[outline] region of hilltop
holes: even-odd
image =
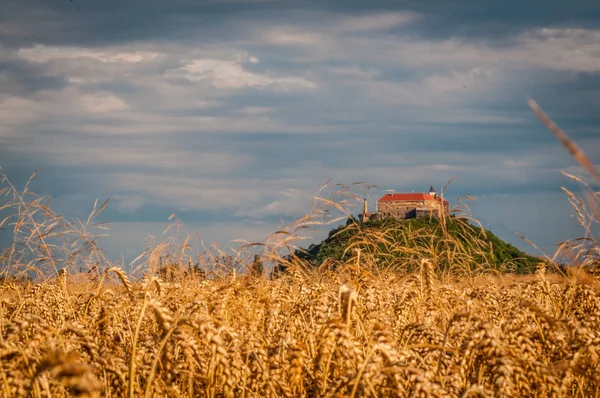
[[[320,266],[326,263],[335,266],[347,261],[357,254],[355,249],[360,249],[362,261],[377,264],[378,268],[382,268],[408,272],[413,271],[423,258],[431,259],[437,267],[446,270],[462,270],[493,269],[503,272],[529,273],[543,260],[520,251],[514,246],[503,241],[490,231],[474,225],[463,219],[451,216],[441,221],[437,218],[396,220],[392,218],[360,222],[352,217],[348,219],[345,225],[341,225],[329,232],[328,237],[321,242],[295,252],[296,256],[314,266]]]

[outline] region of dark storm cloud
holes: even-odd
[[[537,27],[575,27],[596,28],[600,26],[600,6],[595,0],[584,0],[568,3],[558,0],[543,1],[533,0],[510,0],[506,1],[486,0],[474,2],[466,0],[456,1],[434,0],[417,1],[387,0],[372,2],[354,0],[330,1],[319,2],[320,6],[332,12],[343,12],[361,14],[365,12],[403,10],[416,12],[424,15],[418,30],[413,33],[418,36],[433,38],[446,38],[450,36],[464,38],[475,41],[490,40],[498,45],[510,44],[505,39],[509,36]]]
[[[50,74],[44,67],[22,60],[9,58],[4,60],[0,58],[0,95],[16,95],[26,97],[41,90],[59,90],[67,86],[67,80],[62,76],[58,76]]]
[[[50,45],[86,45],[93,46],[144,40],[187,40],[191,31],[196,35],[202,35],[205,41],[222,39],[231,36],[233,27],[222,19],[243,11],[254,11],[258,7],[263,8],[260,2],[237,2],[225,3],[206,1],[181,0],[167,2],[155,0],[142,2],[109,0],[100,2],[83,0],[65,1],[51,1],[25,0],[4,2],[0,21],[7,24],[10,33],[3,39],[7,44],[18,46],[33,42]]]
[[[499,45],[510,44],[505,39],[524,30],[540,26],[598,28],[600,18],[600,5],[594,0],[566,3],[562,1],[513,0],[507,1],[486,0],[475,2],[465,0],[459,1],[404,1],[390,0],[371,2],[349,0],[341,1],[244,1],[174,0],[167,3],[157,0],[143,2],[110,0],[102,1],[79,0],[69,1],[16,0],[3,3],[1,20],[10,29],[3,41],[13,46],[19,46],[33,42],[50,45],[87,45],[91,46],[147,40],[167,40],[188,41],[199,36],[206,42],[242,37],[246,34],[247,22],[261,20],[267,25],[276,19],[309,26],[323,26],[335,15],[361,15],[365,13],[397,11],[408,11],[420,14],[419,29],[407,33],[429,38],[445,38],[449,36],[464,38],[474,41],[489,40]]]

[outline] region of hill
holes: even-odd
[[[362,263],[376,264],[378,268],[390,269],[408,272],[413,271],[423,258],[431,259],[437,268],[449,271],[487,269],[493,269],[503,272],[527,273],[533,271],[542,260],[524,253],[514,246],[501,240],[490,231],[471,224],[465,220],[451,216],[442,221],[437,219],[373,220],[362,223],[353,218],[348,219],[346,225],[342,225],[330,231],[328,237],[321,242],[295,252],[296,256],[314,266],[329,264],[335,266],[350,260],[356,253],[355,249],[360,249]]]

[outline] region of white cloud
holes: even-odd
[[[322,46],[327,40],[327,35],[318,33],[298,27],[292,26],[277,26],[259,30],[257,39],[264,43],[268,44],[288,46],[300,46],[310,48]]]
[[[125,214],[134,213],[141,209],[145,203],[145,201],[142,197],[138,196],[116,196],[114,199],[117,201],[115,206],[119,214]]]
[[[154,171],[158,170],[171,173],[200,175],[205,176],[224,175],[240,171],[256,159],[249,154],[238,154],[223,152],[206,152],[190,150],[164,150],[168,138],[163,141],[155,141],[153,146],[148,145],[146,141],[137,145],[131,141],[125,144],[103,139],[79,141],[60,137],[53,137],[49,140],[39,139],[36,146],[26,145],[16,145],[11,148],[16,153],[21,152],[50,157],[53,163],[65,166],[89,166],[100,167],[104,165],[119,166],[125,168],[136,167]]]
[[[287,117],[296,113],[287,108],[247,103],[235,108],[241,111],[225,112],[232,96],[246,88],[259,88],[275,92],[311,94],[316,109],[328,109],[327,120],[368,120],[370,126],[381,128],[376,114],[390,107],[414,108],[410,119],[402,123],[432,121],[518,124],[524,121],[515,116],[500,116],[489,111],[467,109],[480,98],[493,100],[509,82],[518,88],[519,70],[539,67],[580,71],[590,71],[600,64],[596,31],[559,29],[533,30],[515,37],[515,46],[500,48],[456,39],[440,40],[419,39],[409,36],[382,34],[376,29],[378,22],[384,27],[402,26],[417,21],[419,16],[393,13],[333,19],[330,25],[309,28],[291,25],[255,28],[258,33],[243,40],[189,48],[167,43],[143,43],[95,48],[35,46],[19,50],[20,58],[41,63],[51,76],[63,76],[72,84],[61,91],[45,91],[27,99],[5,98],[0,107],[10,127],[2,126],[1,135],[15,134],[13,125],[21,123],[38,123],[54,129],[71,129],[90,134],[132,134],[170,132],[240,131],[283,132],[317,132],[344,131],[345,127],[334,123],[319,123],[310,119],[289,121]],[[277,54],[287,62],[312,61],[301,70],[292,73],[270,68],[261,55],[268,43],[278,43],[287,48]],[[387,79],[396,69],[412,71],[409,80]],[[342,33],[344,26],[363,30],[363,35],[347,35]],[[124,88],[119,93],[96,89],[99,84],[109,87],[119,85]],[[70,121],[65,123],[64,109],[69,109]],[[396,122],[390,119],[387,128]]]
[[[424,111],[411,114],[411,121],[432,121],[442,119],[446,121],[463,122],[482,121],[492,116],[478,111],[465,110],[466,102],[471,100],[477,95],[485,94],[492,95],[494,86],[491,81],[473,79],[468,72],[452,72],[448,75],[433,74],[422,79],[398,82],[379,80],[355,81],[348,84],[356,86],[362,96],[370,102],[390,106],[405,106],[419,108]],[[433,106],[437,107],[435,112],[431,110]],[[465,85],[471,84],[470,91]],[[462,115],[454,112],[460,111]]]
[[[450,71],[450,74],[442,75],[437,74],[429,76],[424,79],[424,85],[428,88],[430,92],[436,95],[448,93],[452,93],[458,91],[462,91],[468,88],[470,92],[483,89],[488,88],[493,81],[494,76],[494,72],[489,69],[475,67],[467,71]]]
[[[308,212],[308,206],[311,202],[312,196],[311,192],[306,190],[301,190],[297,188],[288,188],[281,191],[276,195],[274,200],[272,200],[265,205],[252,208],[248,210],[241,210],[237,212],[237,216],[242,216],[261,219],[262,218],[272,216],[284,216],[295,215],[299,218]]]
[[[8,129],[10,125],[18,126],[22,124],[30,122],[36,119],[37,115],[34,109],[36,105],[34,101],[23,98],[15,97],[8,97],[4,98],[0,97],[0,120],[2,120],[2,124],[0,124],[0,136],[3,130],[8,134]]]
[[[190,105],[195,108],[201,109],[205,109],[216,108],[222,105],[222,102],[213,100],[203,100],[199,100],[193,101]]]
[[[434,164],[427,166],[431,169],[437,171],[456,171],[467,170],[467,166],[460,165],[444,164]]]
[[[89,94],[81,96],[81,101],[84,111],[94,113],[104,113],[120,111],[128,109],[129,107],[122,99],[113,94],[105,92],[101,92],[99,93]]]
[[[355,17],[346,17],[340,20],[337,24],[333,24],[331,30],[342,33],[345,32],[366,32],[384,30],[409,24],[419,19],[418,14],[407,12],[392,12],[388,13],[379,13]]]
[[[259,190],[267,184],[263,181],[242,180],[232,177],[225,179],[215,179],[209,175],[194,177],[190,174],[176,176],[171,174],[167,175],[153,175],[146,173],[123,172],[118,174],[112,187],[117,190],[124,190],[137,193],[141,196],[153,198],[155,203],[166,204],[178,208],[184,208],[198,210],[206,210],[242,208],[254,205],[262,199],[264,194]]]
[[[88,58],[103,62],[114,63],[118,62],[135,63],[150,61],[160,56],[160,53],[147,51],[119,51],[115,49],[108,48],[103,51],[96,51],[80,47],[58,47],[50,46],[36,45],[32,47],[21,48],[18,52],[19,56],[30,61],[39,62],[47,62],[52,60],[69,59]]]
[[[457,177],[448,194],[456,193],[454,185],[484,184],[488,189],[494,186],[499,190],[506,186],[523,188],[532,181],[540,181],[561,177],[556,163],[548,163],[547,150],[542,148],[522,156],[529,162],[527,167],[502,153],[473,153],[467,158],[460,152],[441,152],[434,156],[419,152],[401,156],[364,153],[361,165],[341,167],[327,166],[317,161],[305,162],[279,170],[280,178],[271,175],[247,177],[242,163],[227,170],[227,165],[238,156],[233,154],[218,161],[208,159],[194,167],[177,167],[175,158],[158,162],[160,170],[150,169],[144,172],[109,172],[99,184],[107,187],[106,195],[115,192],[126,192],[125,197],[144,198],[148,203],[169,206],[175,210],[183,208],[194,211],[203,210],[214,210],[245,218],[261,219],[265,217],[303,215],[307,212],[312,198],[319,185],[329,178],[336,182],[350,183],[363,180],[368,184],[377,184],[380,190],[391,188],[398,189],[414,189],[421,186],[425,191],[431,183],[439,187],[454,177]],[[119,163],[107,158],[111,164],[148,164],[136,160],[134,156]],[[472,192],[460,192],[461,195],[468,194],[472,196]]]
[[[389,12],[387,13],[375,13],[359,16],[352,16],[320,15],[308,27],[286,24],[282,24],[259,29],[258,34],[262,42],[280,46],[297,46],[312,50],[321,49],[325,46],[334,50],[334,46],[339,43],[341,38],[349,34],[357,34],[374,33],[407,25],[419,20],[420,15],[410,12]]]
[[[275,110],[271,107],[247,106],[239,110],[239,112],[245,115],[262,115],[271,113]]]
[[[600,72],[600,30],[564,28],[542,28],[527,32],[516,38],[520,45],[524,56],[527,55],[527,60],[534,65],[551,69],[564,70],[571,70],[579,72]]]
[[[555,29],[543,28],[526,31],[511,38],[513,45],[504,47],[494,47],[483,42],[475,43],[453,37],[448,39],[436,40],[422,39],[399,35],[392,36],[379,34],[376,30],[378,19],[387,19],[391,25],[394,20],[409,22],[418,20],[418,16],[384,16],[375,14],[358,18],[348,17],[337,24],[305,27],[289,25],[256,29],[256,38],[267,43],[291,48],[290,55],[294,60],[304,62],[320,62],[343,61],[352,63],[368,61],[389,67],[398,66],[413,68],[433,66],[458,70],[471,70],[474,65],[488,69],[492,68],[516,71],[521,68],[529,68],[536,67],[548,69],[581,72],[600,72],[600,30],[588,29]],[[359,21],[364,21],[364,28],[372,27],[374,31],[361,35],[347,35],[343,28],[336,31],[335,26],[362,26]],[[382,22],[384,27],[388,24]]]
[[[287,124],[285,120],[269,112],[270,107],[242,107],[241,111],[235,110],[213,114],[212,110],[224,106],[224,100],[214,100],[194,98],[194,90],[190,88],[184,92],[188,99],[174,98],[173,102],[160,100],[160,95],[150,98],[143,92],[128,94],[126,98],[121,98],[115,94],[107,92],[87,93],[85,88],[69,87],[60,91],[46,91],[35,94],[29,99],[9,97],[0,100],[0,116],[4,116],[0,131],[1,136],[18,136],[23,134],[23,128],[29,125],[28,131],[35,132],[42,127],[49,130],[75,132],[80,135],[131,135],[183,133],[196,134],[220,132],[311,133],[319,133],[335,130],[337,126],[321,126],[309,123]],[[176,113],[180,111],[187,111],[183,115]]]
[[[189,62],[183,67],[171,70],[167,72],[167,76],[174,77],[182,77],[192,81],[207,81],[219,88],[234,89],[238,89],[257,86],[272,86],[286,90],[302,88],[314,88],[315,84],[301,77],[279,77],[263,75],[246,71],[241,63],[236,60],[206,59],[196,59]]]
[[[521,168],[528,167],[532,165],[532,161],[529,159],[521,159],[517,160],[509,159],[503,162],[504,167],[515,168]]]
[[[346,67],[341,67],[331,68],[330,71],[336,74],[344,76],[365,78],[366,79],[371,79],[378,75],[380,72],[372,68],[362,68],[354,66],[350,66]]]

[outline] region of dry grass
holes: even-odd
[[[128,273],[108,259],[96,244],[103,225],[93,221],[107,204],[95,205],[87,221],[69,222],[52,211],[49,204],[25,188],[19,192],[2,173],[4,187],[0,195],[8,200],[0,208],[6,215],[0,226],[14,230],[14,244],[0,253],[3,277],[0,281],[0,391],[2,396],[204,397],[449,396],[453,397],[576,396],[600,396],[600,279],[585,270],[598,261],[598,239],[592,234],[598,222],[598,194],[588,186],[587,202],[565,190],[586,235],[581,239],[563,243],[555,257],[570,256],[577,265],[565,274],[555,272],[553,257],[540,264],[535,274],[523,276],[442,271],[438,266],[440,256],[456,264],[458,270],[483,249],[478,241],[470,247],[456,249],[456,242],[447,242],[444,250],[415,251],[410,266],[382,268],[373,262],[372,249],[383,243],[376,235],[364,244],[351,247],[352,259],[336,268],[309,268],[296,257],[283,257],[294,251],[298,233],[311,226],[335,222],[334,210],[347,217],[348,187],[338,187],[325,198],[320,191],[309,214],[260,243],[245,243],[231,255],[212,247],[192,257],[189,241],[159,243],[140,256]],[[277,263],[288,267],[288,272],[276,278],[247,274],[258,254],[267,270]],[[568,148],[576,148],[564,133],[558,136]],[[413,230],[407,240],[427,238]],[[184,228],[175,218],[175,228]],[[400,268],[411,272],[391,272]]]

